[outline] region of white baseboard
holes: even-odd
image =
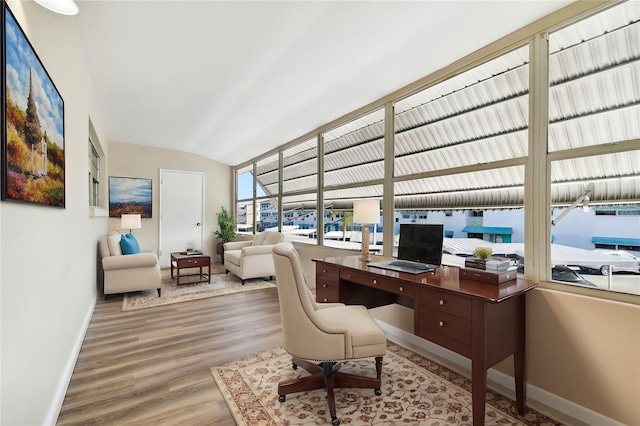
[[[526,385],[527,404],[548,407],[576,420],[589,425],[606,426],[625,426],[624,424],[608,417],[530,384]],[[451,363],[469,372],[471,371],[471,361],[464,357],[406,331],[381,321],[376,320],[386,334],[397,337]],[[511,392],[510,398],[515,394],[515,385],[513,377],[493,369],[489,369],[487,375],[488,381],[495,383]]]
[[[95,299],[91,305],[89,306],[68,361],[61,377],[55,394],[48,412],[48,414],[44,423],[45,426],[54,426],[56,423],[65,398],[66,394],[74,369],[78,357],[91,319],[95,308],[96,301]]]

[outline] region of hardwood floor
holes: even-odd
[[[81,350],[58,420],[57,425],[235,425],[210,372],[210,368],[281,345],[281,325],[277,293],[275,288],[210,298],[141,310],[125,312],[121,311],[122,295],[98,301]]]

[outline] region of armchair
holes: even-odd
[[[384,333],[364,306],[346,306],[340,303],[315,303],[306,284],[298,255],[291,243],[280,243],[273,248],[273,253],[284,340],[284,348],[293,358],[293,368],[301,367],[311,374],[297,379],[286,380],[278,383],[279,402],[285,402],[287,394],[325,388],[332,425],[336,426],[340,424],[336,414],[334,388],[373,388],[376,395],[381,395],[382,358],[386,353],[386,339]],[[342,361],[369,357],[375,358],[376,377],[365,377],[338,371]]]
[[[157,289],[159,298],[161,294],[161,285],[162,279],[161,272],[157,256],[153,253],[143,253],[123,255],[120,246],[120,240],[121,234],[117,231],[111,231],[107,237],[102,238],[99,242],[99,247],[102,258],[102,265],[104,273],[104,295],[106,300],[110,294],[153,289]]]
[[[271,279],[275,274],[274,270],[272,250],[274,245],[284,241],[284,235],[278,232],[266,231],[256,235],[252,241],[244,241],[228,242],[224,244],[224,250],[223,261],[226,273],[231,272],[241,279],[243,286],[246,279],[262,277],[268,277]]]

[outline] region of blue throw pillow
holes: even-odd
[[[124,255],[140,253],[140,248],[138,243],[136,239],[130,232],[129,234],[122,234],[120,242],[121,249]]]

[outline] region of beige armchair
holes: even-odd
[[[372,388],[376,395],[381,395],[382,358],[386,353],[386,339],[383,331],[364,306],[352,305],[348,306],[338,303],[315,303],[306,284],[298,255],[291,243],[280,243],[273,248],[273,254],[281,316],[285,350],[293,356],[293,367],[301,366],[311,375],[280,382],[278,387],[279,401],[284,403],[288,394],[323,388],[327,391],[327,400],[333,426],[339,425],[334,398],[334,388]],[[376,377],[366,377],[338,371],[342,361],[369,357],[375,358]]]
[[[123,255],[120,246],[120,240],[121,234],[117,231],[111,231],[107,237],[103,238],[99,241],[99,247],[102,258],[102,264],[104,272],[104,291],[105,299],[111,294],[153,289],[157,289],[159,298],[161,294],[161,285],[162,279],[161,272],[157,256],[153,253],[143,253]]]
[[[242,241],[228,242],[224,244],[224,257],[223,262],[225,267],[226,273],[230,272],[239,277],[244,285],[246,279],[262,277],[269,277],[269,280],[275,275],[273,261],[272,250],[274,245],[284,241],[284,235],[278,232],[266,231],[256,235],[252,241]]]

